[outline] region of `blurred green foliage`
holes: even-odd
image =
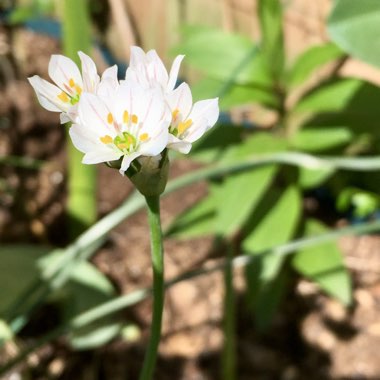
[[[219,96],[222,109],[228,110],[237,105],[259,104],[262,108],[276,112],[276,120],[271,128],[261,128],[259,124],[241,128],[230,126],[232,138],[226,136],[227,126],[220,126],[195,148],[192,158],[208,164],[245,159],[250,156],[273,152],[296,151],[345,156],[379,154],[380,89],[369,82],[355,78],[342,78],[337,74],[350,53],[371,63],[379,64],[378,51],[371,41],[380,31],[376,16],[380,11],[380,2],[368,0],[359,3],[354,0],[337,1],[329,22],[329,28],[333,41],[309,48],[291,63],[284,53],[283,17],[280,1],[260,0],[258,9],[262,39],[253,43],[245,37],[216,30],[188,26],[184,30],[182,43],[174,50],[186,54],[188,64],[197,70],[202,79],[195,86],[194,97],[199,98]],[[373,213],[378,206],[378,200],[370,191],[378,187],[379,175],[362,176],[356,185],[364,188],[353,191],[350,187],[359,179],[352,173],[341,175],[330,169],[290,169],[280,165],[272,165],[250,173],[238,174],[216,183],[211,181],[208,197],[178,217],[167,230],[169,235],[184,238],[214,234],[229,239],[239,236],[241,251],[253,255],[294,238],[322,232],[327,229],[321,223],[307,217],[303,209],[302,199],[304,192],[325,186],[333,197],[338,197],[338,211],[347,211],[354,205],[354,214],[362,217]],[[281,298],[289,271],[294,270],[315,282],[328,293],[348,305],[351,301],[351,285],[338,248],[332,243],[317,248],[302,250],[291,260],[261,255],[246,270],[247,305],[253,311],[258,327],[267,328]],[[324,68],[324,79],[316,82],[312,77],[315,71]]]

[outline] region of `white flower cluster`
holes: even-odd
[[[36,75],[28,79],[36,92],[40,104],[49,111],[61,112],[61,123],[72,121],[69,133],[76,148],[85,154],[82,162],[86,164],[94,164],[122,159],[120,171],[123,175],[135,158],[158,157],[166,147],[184,153],[188,153],[193,143],[215,124],[219,115],[218,98],[199,101],[193,104],[191,91],[187,83],[183,83],[175,89],[181,61],[185,56],[176,56],[169,74],[155,50],[151,50],[146,53],[139,47],[132,47],[130,64],[126,72],[125,79],[119,82],[117,78],[117,66],[110,67],[99,77],[96,67],[92,59],[82,52],[78,53],[81,60],[82,75],[72,59],[59,55],[53,55],[49,64],[49,75],[56,85],[54,85]]]

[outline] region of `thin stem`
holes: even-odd
[[[162,235],[160,219],[160,200],[159,196],[152,196],[150,197],[146,197],[148,212],[148,217],[151,239],[151,252],[153,275],[153,310],[151,330],[151,334],[144,360],[143,367],[139,379],[142,380],[151,380],[155,366],[157,356],[157,352],[161,334],[162,317],[164,302],[164,265],[163,254]]]

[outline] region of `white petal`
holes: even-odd
[[[192,126],[188,129],[184,139],[183,140],[191,143],[199,139],[210,127],[207,119],[203,118],[204,119],[199,119],[191,125]]]
[[[168,129],[168,123],[164,121],[156,125],[158,132],[154,135],[150,135],[150,139],[145,142],[141,143],[139,150],[142,155],[151,156],[155,156],[159,154],[164,150],[167,145],[169,136]]]
[[[55,112],[67,111],[71,105],[62,101],[58,98],[58,95],[61,94],[62,90],[56,86],[50,83],[36,75],[28,79],[36,93],[39,101],[42,107],[50,111]]]
[[[181,153],[186,154],[190,152],[192,145],[191,143],[183,140],[181,140],[174,136],[170,134],[169,133],[168,145],[167,143],[167,148],[172,149]]]
[[[87,127],[91,128],[92,132],[93,133],[98,136],[102,136],[108,134],[113,137],[116,133],[115,128],[113,124],[109,124],[107,120],[110,112],[106,104],[100,97],[93,94],[85,93],[81,96],[78,108],[79,120],[79,124],[83,124]]]
[[[113,65],[105,70],[102,75],[101,80],[109,80],[113,81],[115,85],[118,85],[118,70],[117,65]]]
[[[195,121],[198,119],[204,118],[207,119],[207,122],[210,128],[215,124],[219,116],[218,97],[213,99],[202,100],[195,103],[191,112],[189,118]]]
[[[115,101],[115,113],[117,116],[119,122],[121,122],[125,110],[127,110],[130,115],[134,114],[137,115],[139,123],[145,124],[142,128],[147,125],[156,125],[160,122],[167,111],[167,106],[161,89],[157,88],[153,89],[145,89],[137,83],[130,81],[126,81],[122,83],[117,91]]]
[[[174,88],[176,84],[181,63],[185,56],[183,55],[178,55],[173,62],[172,66],[170,71],[168,84],[167,87],[167,91],[172,91]]]
[[[140,65],[144,65],[145,63],[145,53],[140,47],[136,46],[131,46],[131,50],[130,65],[128,65],[132,68],[134,68]]]
[[[63,124],[70,122],[72,122],[72,120],[69,116],[68,114],[63,112],[63,113],[60,114],[60,123]]]
[[[49,64],[49,75],[54,82],[63,90],[69,93],[73,93],[73,90],[70,88],[69,83],[70,79],[73,79],[75,83],[81,87],[83,86],[81,75],[79,70],[75,63],[70,59],[64,56],[60,55],[52,55]]]
[[[69,108],[66,114],[67,119],[70,119],[68,120],[74,123],[77,122],[78,118],[78,109],[79,103],[77,103]]]
[[[87,55],[80,51],[78,53],[81,61],[82,71],[83,85],[83,89],[84,91],[94,93],[96,90],[99,83],[99,76],[97,73],[97,69],[95,64],[93,60]]]
[[[111,105],[115,97],[116,92],[119,86],[119,82],[117,78],[117,66],[115,65],[104,71],[99,85],[98,87],[97,94],[102,97],[112,109]]]
[[[192,120],[193,123],[188,130],[186,136],[184,140],[186,141],[193,142],[197,140],[209,129],[215,124],[219,116],[218,98],[213,99],[203,100],[195,103],[191,112],[188,118]]]
[[[165,90],[167,89],[169,79],[167,71],[162,61],[155,50],[150,50],[146,55],[148,62],[146,70],[147,70],[149,79],[152,84],[157,83]]]
[[[95,151],[100,149],[104,149],[105,146],[101,142],[98,136],[94,135],[91,130],[91,129],[85,126],[78,124],[73,124],[69,130],[69,134],[74,146],[80,151],[84,153],[89,153],[87,152]]]
[[[141,155],[141,153],[139,152],[134,152],[129,155],[125,155],[123,158],[120,170],[119,169],[120,174],[125,175],[125,172],[129,167],[132,161]]]
[[[183,119],[186,119],[190,112],[192,107],[192,96],[191,91],[187,83],[182,83],[178,88],[171,92],[167,95],[167,99],[172,112],[177,109],[179,110],[181,115]]]
[[[94,151],[86,153],[82,160],[82,163],[87,164],[96,164],[98,163],[111,161],[118,160],[121,156],[122,154],[115,151],[111,149],[101,149],[103,150]]]

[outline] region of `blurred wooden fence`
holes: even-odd
[[[182,26],[188,24],[203,25],[217,27],[227,31],[239,32],[248,36],[255,40],[259,37],[259,30],[256,12],[257,0],[109,0],[112,5],[119,4],[114,14],[114,20],[119,19],[119,24],[123,24],[121,8],[126,15],[131,27],[132,35],[126,35],[125,18],[124,19],[124,29],[120,26],[111,29],[112,39],[120,55],[126,56],[128,41],[133,41],[141,45],[145,48],[156,48],[164,57],[170,47],[179,42],[180,36],[179,31]],[[291,57],[310,45],[318,43],[326,39],[324,24],[325,19],[331,7],[331,0],[282,0],[285,7],[285,30],[287,42],[286,46]],[[119,49],[122,45],[126,49]],[[119,38],[122,33],[124,38]]]

